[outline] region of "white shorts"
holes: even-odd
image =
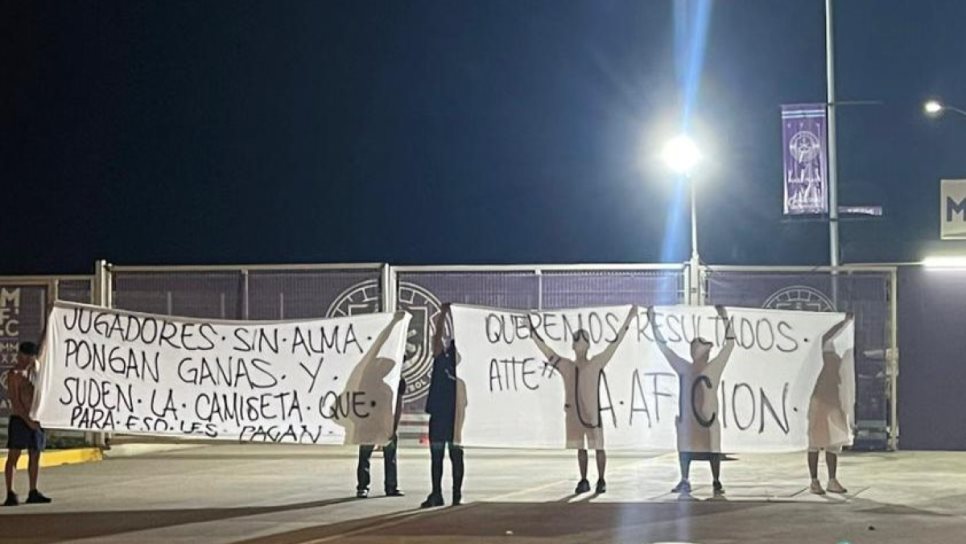
[[[843,448],[840,444],[839,446],[827,447],[809,447],[808,450],[809,453],[816,453],[823,450],[828,453],[839,454],[843,451]]]

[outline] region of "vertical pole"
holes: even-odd
[[[380,272],[380,284],[381,296],[380,303],[382,312],[395,312],[397,307],[396,303],[395,272],[388,263],[382,265]]]
[[[244,268],[241,272],[242,276],[242,314],[241,319],[246,320],[250,319],[250,283],[249,270]]]
[[[899,428],[897,404],[899,364],[898,329],[898,288],[897,284],[898,278],[898,269],[894,268],[891,275],[890,296],[890,348],[887,352],[886,362],[887,366],[889,405],[890,409],[889,434],[887,447],[891,451],[898,451]]]
[[[538,268],[534,270],[537,280],[537,309],[541,311],[543,310],[543,280],[542,269]]]
[[[826,18],[826,64],[827,86],[827,122],[828,158],[829,226],[830,248],[830,264],[832,268],[832,295],[833,301],[838,311],[838,284],[836,276],[836,269],[839,265],[839,237],[837,181],[837,152],[836,129],[834,47],[833,9],[832,0],[826,0],[825,4]]]
[[[110,268],[106,260],[98,260],[95,262],[93,304],[99,306],[107,308],[112,307],[112,281]],[[109,448],[110,438],[105,432],[85,432],[85,442],[101,448]]]
[[[698,246],[697,225],[696,194],[695,182],[690,177],[687,181],[690,189],[691,234],[691,256],[689,266],[689,292],[690,290],[689,304],[697,306],[702,304],[702,300],[700,274],[700,259]]]

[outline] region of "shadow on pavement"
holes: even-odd
[[[163,510],[131,510],[84,512],[28,513],[31,505],[23,505],[12,508],[4,508],[0,517],[0,541],[44,543],[65,540],[108,536],[122,533],[212,521],[328,506],[357,500],[355,496],[317,501],[262,507],[212,508]]]
[[[312,527],[245,541],[246,544],[296,544],[319,539],[335,542],[355,536],[369,540],[411,542],[446,538],[471,540],[506,537],[510,530],[515,538],[542,538],[555,543],[565,538],[575,542],[592,542],[602,533],[612,533],[617,530],[631,534],[647,534],[647,524],[692,519],[696,517],[773,506],[766,503],[691,502],[669,503],[602,503],[583,501],[570,503],[553,501],[544,503],[473,503],[468,505],[392,514]]]

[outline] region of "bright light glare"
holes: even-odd
[[[966,256],[932,256],[924,259],[922,263],[926,268],[959,268],[966,269]]]
[[[680,174],[689,174],[692,169],[700,159],[700,154],[696,145],[690,138],[684,135],[679,135],[668,142],[665,146],[662,152],[662,157],[666,165],[674,172]]]
[[[934,115],[939,114],[943,109],[943,105],[939,102],[935,100],[929,100],[924,105],[924,110],[927,114]]]

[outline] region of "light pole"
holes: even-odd
[[[832,274],[831,289],[833,302],[837,311],[838,305],[838,291],[837,270],[840,261],[839,238],[838,189],[837,160],[836,115],[834,49],[833,0],[825,0],[825,18],[827,95],[826,100],[828,110],[827,118],[828,174],[830,262]]]
[[[947,111],[951,111],[966,117],[966,110],[948,104],[944,104],[937,100],[930,100],[925,102],[923,106],[924,111],[928,116],[937,117]]]
[[[700,259],[698,245],[696,207],[696,190],[694,181],[691,177],[692,168],[700,161],[700,153],[695,143],[687,135],[680,135],[668,141],[662,152],[662,158],[671,171],[683,177],[689,186],[690,196],[691,254],[689,265],[689,305],[701,305],[700,274]]]

